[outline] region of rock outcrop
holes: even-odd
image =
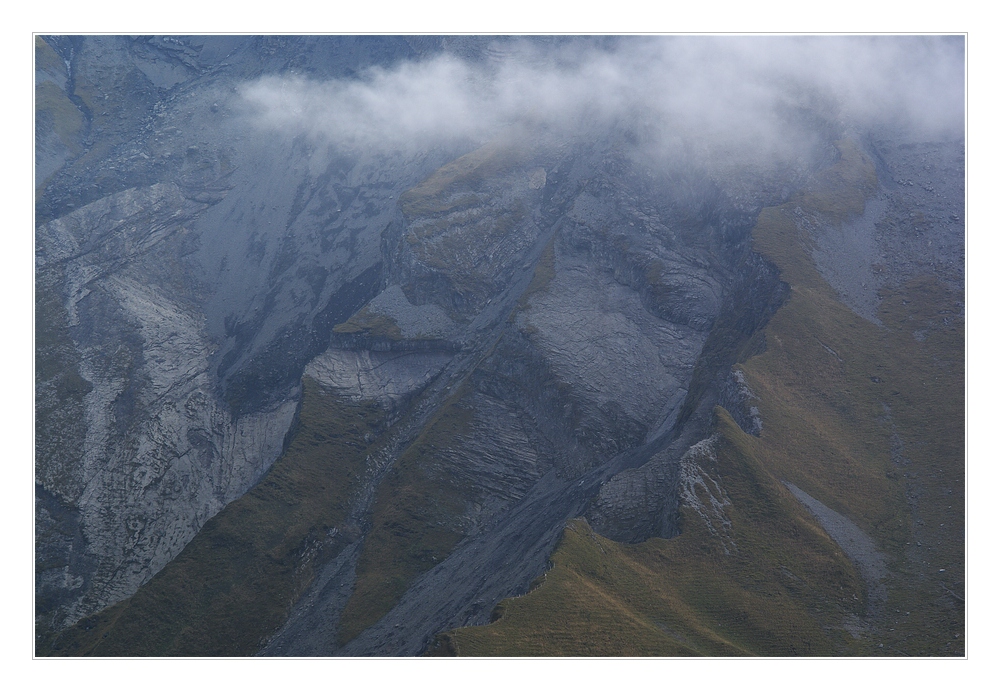
[[[789,286],[750,236],[762,209],[790,201],[842,154],[843,122],[816,104],[779,109],[779,125],[802,136],[780,162],[742,161],[699,140],[655,150],[642,112],[615,121],[583,118],[575,130],[504,126],[485,135],[362,147],[322,126],[261,128],[248,109],[247,81],[278,74],[291,86],[345,77],[368,84],[386,76],[377,68],[449,52],[491,71],[506,59],[507,40],[469,37],[122,37],[41,37],[37,49],[36,612],[40,636],[59,651],[116,652],[166,656],[201,646],[231,655],[418,655],[450,628],[486,624],[501,599],[525,593],[544,571],[567,520],[584,515],[595,532],[626,544],[676,536],[693,517],[725,556],[741,551],[730,521],[731,498],[716,472],[716,423],[724,408],[753,445],[771,430],[739,364],[764,351],[763,330],[789,295]],[[949,173],[962,165],[958,146],[901,144],[888,136],[867,143],[880,168],[914,173],[881,188],[872,178],[869,206],[842,225],[792,208],[820,272],[856,312],[874,321],[882,289],[930,262],[954,285],[963,282],[953,175],[944,191],[916,173],[919,164]],[[164,569],[188,544],[204,553],[223,535],[251,566],[207,565],[181,586]],[[183,621],[162,637],[145,608],[165,592],[185,603],[173,613],[198,613],[197,635],[183,643]],[[210,619],[231,606],[240,613],[239,648]],[[305,486],[318,492],[306,503],[288,495]],[[266,562],[267,579],[238,581]],[[920,204],[901,230],[901,209]],[[926,243],[941,256],[921,259]]]
[[[381,287],[380,231],[394,215],[395,197],[435,165],[422,163],[378,160],[339,161],[283,141],[247,140],[247,125],[235,111],[239,98],[232,86],[284,60],[291,47],[281,40],[240,38],[238,37],[39,37],[36,48],[40,115],[37,120],[36,281],[38,308],[36,391],[37,589],[40,632],[56,630],[130,595],[176,555],[208,519],[255,484],[280,454],[295,414],[304,364],[328,348],[331,328],[372,298]],[[312,46],[313,61],[335,71],[328,46]],[[405,41],[388,41],[383,57],[412,50]]]
[[[82,207],[39,228],[37,269],[42,276],[57,271],[65,280],[49,290],[65,294],[66,326],[78,356],[78,374],[88,388],[75,412],[82,417],[82,438],[72,445],[41,429],[36,481],[48,502],[38,502],[38,524],[58,532],[60,514],[71,514],[75,537],[46,558],[53,565],[39,571],[39,588],[58,605],[51,624],[60,627],[131,594],[179,552],[205,521],[252,486],[278,456],[296,407],[294,397],[265,412],[235,418],[218,394],[211,358],[216,346],[205,330],[205,317],[198,311],[198,281],[184,268],[184,246],[191,241],[186,227],[207,205],[186,199],[176,185],[158,184],[149,188],[124,191]],[[39,384],[40,405],[58,407],[59,391],[48,391],[43,380]],[[165,268],[163,258],[176,258],[177,265]]]

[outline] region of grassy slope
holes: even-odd
[[[728,513],[738,552],[727,555],[693,511],[684,508],[684,534],[676,540],[653,539],[638,545],[622,545],[592,533],[584,520],[572,521],[553,557],[554,567],[536,590],[524,597],[502,602],[493,625],[455,631],[443,636],[459,655],[649,656],[654,655],[824,655],[846,646],[843,636],[831,638],[822,625],[838,622],[845,614],[858,612],[860,586],[844,556],[760,462],[760,442],[744,434],[720,409],[720,435],[715,461],[704,471],[724,481],[733,504]]]
[[[964,593],[963,456],[964,326],[954,306],[956,299],[931,277],[921,277],[883,296],[880,329],[844,307],[815,269],[808,251],[809,240],[793,221],[797,209],[832,224],[863,212],[865,194],[874,188],[874,170],[858,151],[845,143],[841,161],[789,204],[763,211],[753,234],[755,247],[778,265],[792,293],[766,328],[767,351],[741,365],[758,400],[765,427],[759,440],[743,434],[719,408],[717,430],[723,442],[714,474],[733,501],[729,509],[739,553],[727,556],[706,532],[700,520],[685,509],[684,531],[678,538],[626,547],[588,533],[580,522],[568,529],[542,586],[525,597],[502,603],[495,624],[442,634],[442,647],[462,655],[882,654],[939,655],[962,652],[963,604],[943,589]],[[840,551],[778,482],[789,480],[854,521],[874,539],[890,560],[889,600],[882,614],[855,640],[840,629],[846,615],[861,614],[862,587]],[[918,551],[914,525],[935,527]],[[894,433],[903,443],[903,458],[893,458]],[[927,329],[924,341],[914,339],[916,329]],[[947,584],[937,583],[939,574],[949,574]]]
[[[263,640],[282,624],[290,604],[312,578],[312,557],[332,554],[342,547],[342,538],[329,534],[345,520],[354,479],[363,469],[366,448],[359,441],[376,432],[382,414],[376,405],[350,405],[325,393],[320,385],[306,378],[298,428],[288,449],[256,487],[209,520],[181,554],[129,599],[80,622],[52,644],[40,644],[38,655],[157,656],[240,656],[253,654]]]
[[[906,487],[910,531],[903,545],[892,545],[897,573],[890,587],[886,617],[879,635],[891,651],[925,656],[964,655],[965,593],[965,405],[964,320],[955,304],[960,299],[931,277],[918,277],[886,298],[879,316],[891,331],[882,334],[881,351],[889,362],[887,376],[883,376],[881,399],[890,405],[890,426],[901,442],[900,457],[888,471],[895,483]],[[917,342],[913,333],[925,329],[926,339]]]
[[[403,454],[378,489],[372,514],[372,524],[358,562],[355,589],[341,616],[339,638],[342,644],[348,642],[387,613],[395,604],[413,579],[446,557],[463,536],[457,524],[465,509],[463,494],[437,467],[435,460],[437,450],[455,444],[456,437],[468,433],[473,412],[462,404],[464,386],[445,405],[420,436]]]

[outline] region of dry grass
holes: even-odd
[[[705,468],[728,492],[736,551],[726,555],[698,517],[685,508],[682,535],[669,541],[654,539],[635,546],[620,545],[590,533],[580,520],[568,528],[542,586],[527,596],[501,603],[497,623],[442,634],[440,647],[461,655],[591,655],[876,654],[945,655],[963,652],[964,604],[957,599],[964,593],[964,460],[964,324],[954,295],[932,277],[920,277],[882,296],[881,328],[859,317],[838,301],[811,261],[809,237],[795,221],[803,213],[824,223],[840,223],[863,212],[865,195],[874,189],[874,168],[852,144],[841,143],[842,159],[807,190],[781,207],[763,210],[753,233],[755,249],[774,261],[791,290],[787,301],[765,329],[766,351],[740,366],[757,397],[765,427],[759,440],[743,434],[720,408],[716,428],[722,442],[713,468]],[[887,607],[856,639],[843,630],[844,618],[864,615],[865,588],[841,551],[779,482],[789,480],[859,525],[891,559]],[[904,443],[904,456],[893,455],[895,436]],[[917,550],[918,524],[925,539]]]
[[[582,519],[570,523],[553,558],[554,567],[535,591],[521,598],[504,601],[497,609],[498,620],[489,626],[457,630],[443,636],[458,655],[485,656],[523,655],[558,656],[826,655],[846,649],[845,636],[827,627],[860,610],[859,584],[847,560],[790,495],[760,464],[758,441],[746,435],[720,410],[720,440],[715,460],[704,471],[724,481],[733,504],[728,512],[737,551],[727,554],[693,511],[684,509],[684,534],[673,540],[653,539],[635,546],[619,544],[594,534]]]
[[[413,218],[452,211],[469,203],[470,195],[464,194],[484,180],[496,174],[512,164],[514,154],[511,148],[497,141],[490,143],[443,166],[422,182],[401,195],[399,201],[400,207],[407,216]]]

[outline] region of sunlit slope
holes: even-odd
[[[755,396],[764,427],[759,439],[742,432],[723,409],[718,408],[711,453],[696,457],[703,476],[718,483],[716,500],[730,526],[727,536],[687,505],[680,537],[624,546],[593,534],[582,520],[570,525],[552,559],[554,567],[535,591],[499,605],[492,625],[456,630],[439,637],[436,652],[477,656],[508,655],[951,655],[964,653],[964,322],[955,296],[932,276],[914,277],[882,296],[878,327],[841,304],[813,265],[807,229],[811,223],[839,224],[860,214],[876,183],[874,167],[852,144],[842,143],[840,161],[784,206],[764,210],[753,233],[754,247],[777,265],[791,290],[787,301],[766,327],[766,351],[738,365]],[[792,483],[859,526],[883,554],[889,570],[883,584],[867,583],[808,511],[788,491],[782,481]]]

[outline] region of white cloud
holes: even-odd
[[[865,127],[881,123],[912,128],[932,136],[961,134],[964,121],[964,42],[958,37],[626,37],[604,50],[586,37],[554,49],[528,40],[502,44],[491,59],[475,63],[444,54],[422,62],[404,62],[388,69],[371,69],[360,78],[320,81],[272,76],[246,84],[240,91],[258,126],[300,134],[346,149],[403,150],[468,140],[480,143],[509,128],[526,128],[528,132],[582,133],[588,128],[626,123],[643,126],[653,145],[673,140],[693,141],[749,156],[780,155],[794,149],[799,135],[786,116],[790,109],[820,104],[825,117]]]

